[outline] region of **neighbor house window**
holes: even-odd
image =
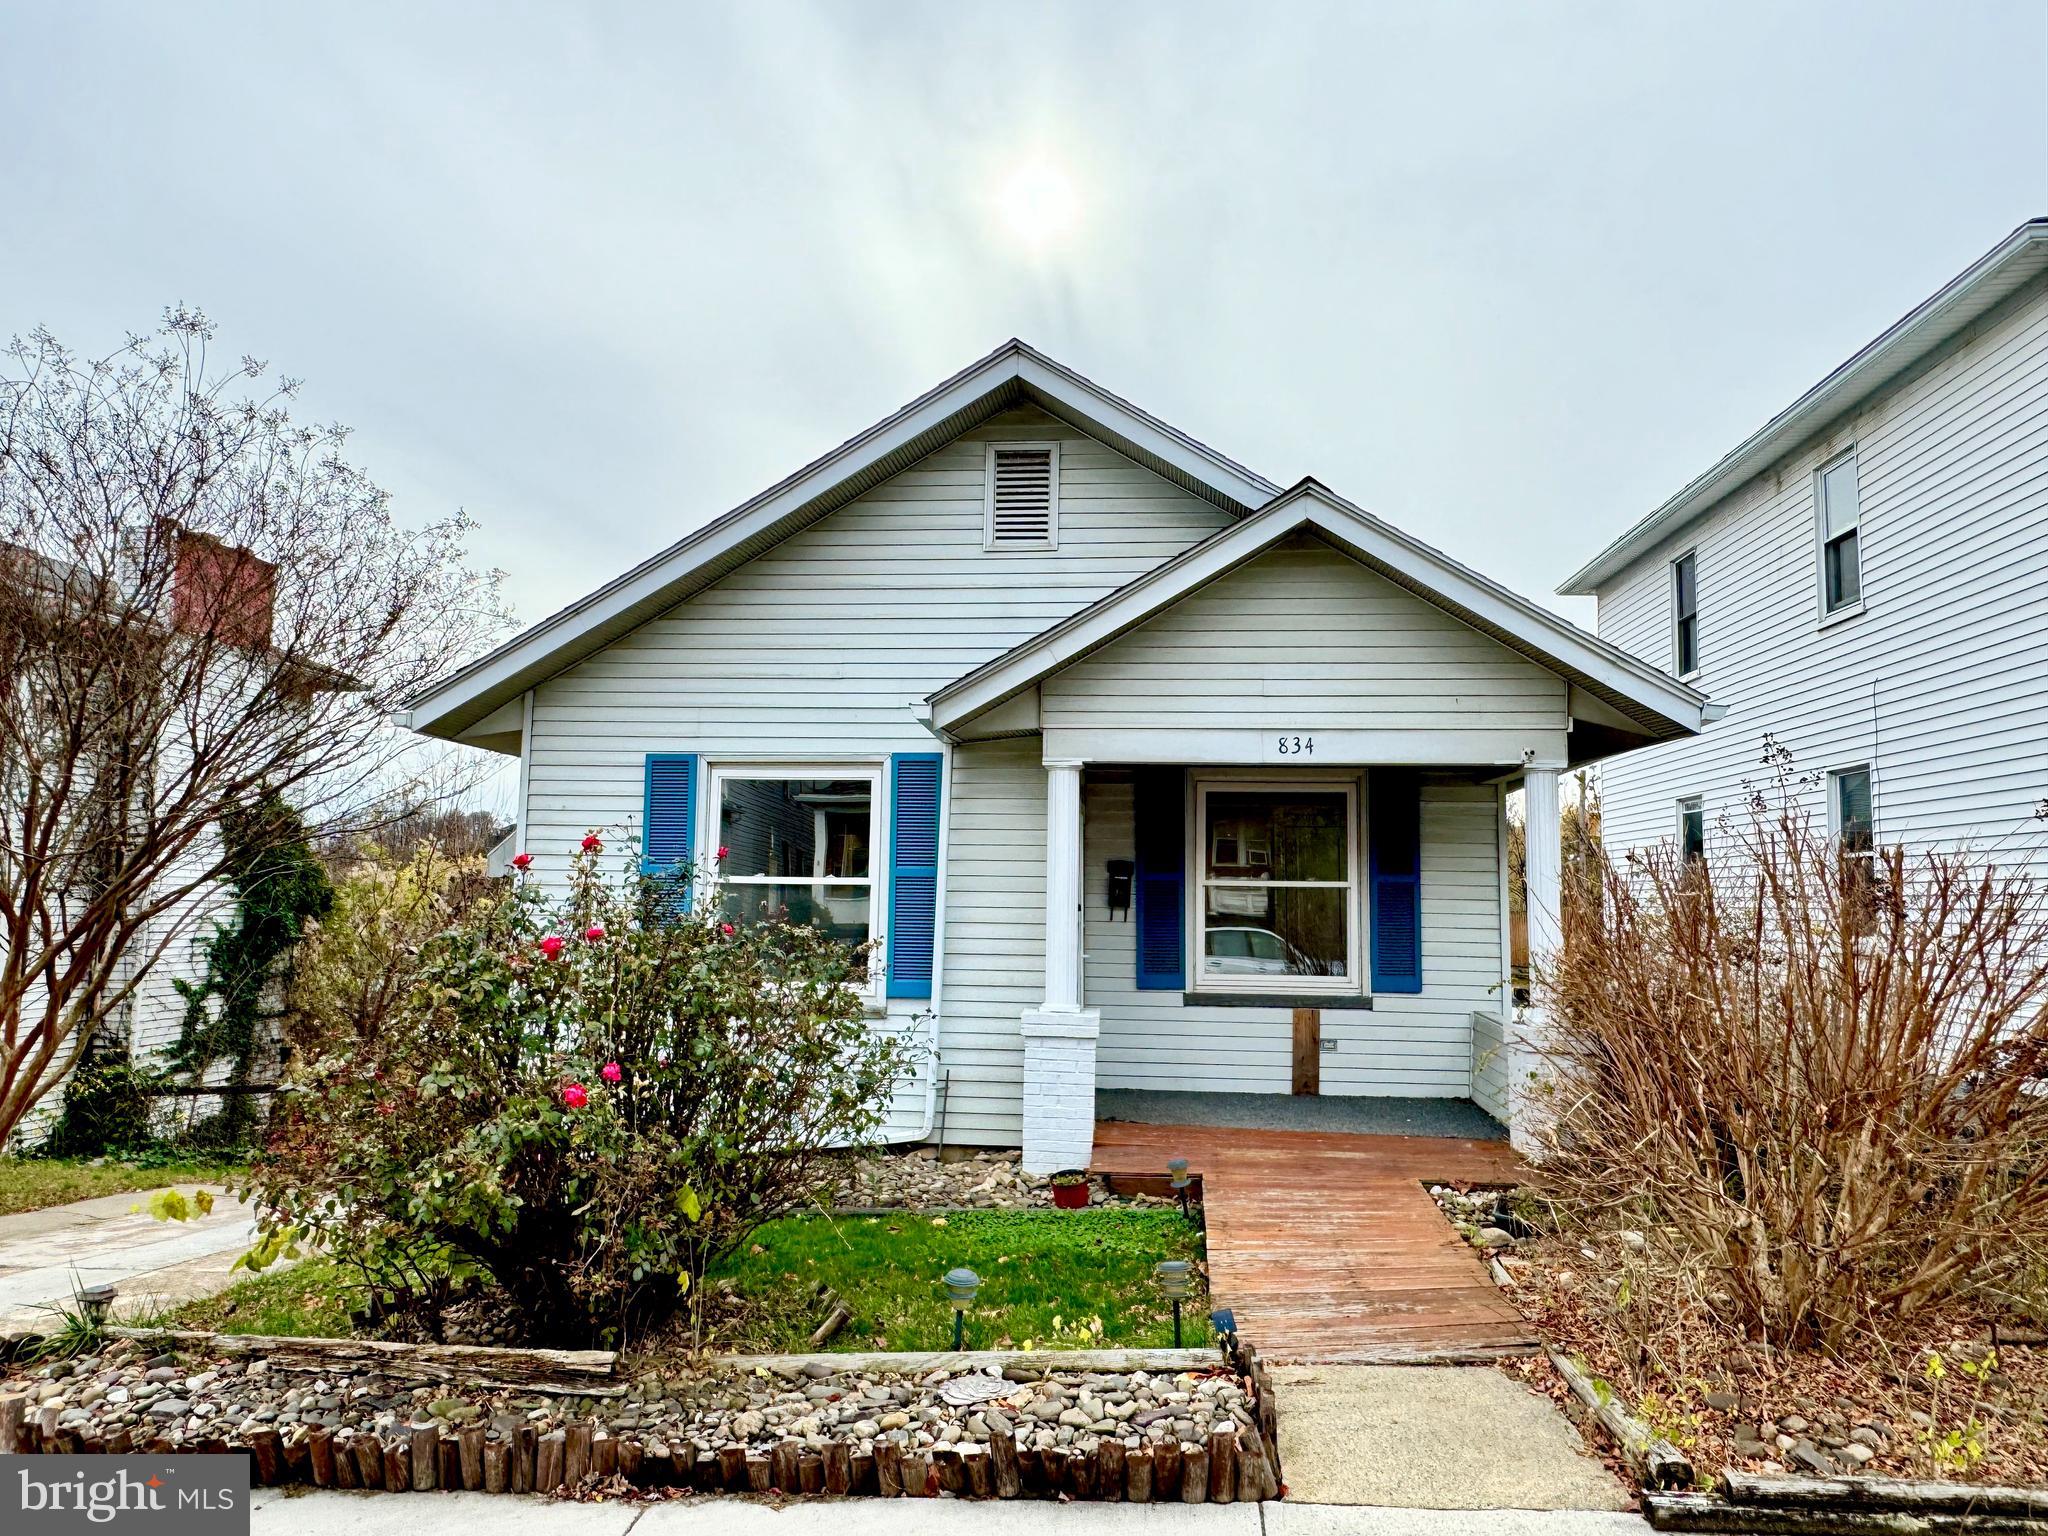
[[[878,927],[874,865],[877,839],[880,769],[713,766],[713,792],[718,818],[712,846],[726,851],[717,864],[725,919],[743,927],[765,923],[802,924],[819,929],[855,949],[867,945]],[[863,959],[859,974],[866,978],[870,971]]]
[[[1672,571],[1674,627],[1674,656],[1677,676],[1684,677],[1696,672],[1699,666],[1699,649],[1697,575],[1696,552],[1689,551],[1673,562]]]
[[[1855,455],[1848,455],[1822,470],[1818,480],[1819,521],[1822,546],[1822,579],[1824,610],[1828,614],[1855,607],[1862,599],[1860,567],[1860,503]]]
[[[1678,802],[1678,833],[1681,856],[1688,862],[1704,858],[1705,849],[1705,827],[1703,798],[1699,796],[1682,797]]]
[[[1044,550],[1057,548],[1059,500],[1059,447],[1056,442],[989,444],[986,457],[985,506],[985,547],[989,550]]]
[[[1246,990],[1355,992],[1359,990],[1358,791],[1354,781],[1309,781],[1286,784],[1217,780],[1198,783],[1195,870],[1200,889],[1196,902],[1198,985],[1217,990]]]
[[[1830,824],[1842,856],[1848,864],[1844,881],[1844,900],[1850,904],[1849,921],[1853,931],[1866,934],[1875,927],[1876,864],[1871,772],[1867,765],[1832,770],[1828,776]]]

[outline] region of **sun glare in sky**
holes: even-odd
[[[1036,155],[1011,167],[997,182],[997,212],[1004,232],[1034,252],[1045,252],[1066,244],[1077,226],[1081,210],[1076,184],[1064,166],[1045,155]]]

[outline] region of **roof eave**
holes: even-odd
[[[1589,596],[1663,541],[1931,355],[2048,267],[2048,217],[2022,223],[1981,258],[1852,356],[1701,475],[1611,543],[1556,589],[1561,596]],[[2000,279],[2010,279],[1973,308],[1971,301]]]
[[[974,413],[994,414],[1018,395],[1058,404],[1064,417],[1085,429],[1092,420],[1124,450],[1136,453],[1240,515],[1266,503],[1278,486],[1099,386],[1018,339],[1012,339],[856,437],[527,630],[411,699],[399,723],[424,734],[450,740],[507,699],[555,674],[690,595],[689,581],[754,539],[778,540],[806,523],[808,508],[821,517],[853,497],[834,500],[835,492],[896,455],[922,456],[941,440],[972,428]]]

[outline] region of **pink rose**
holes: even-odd
[[[736,931],[734,925],[729,922],[721,923],[721,933],[728,937],[733,936]]]
[[[581,844],[583,852],[602,852],[602,842],[598,835],[593,832],[586,835]]]
[[[587,941],[596,942],[603,940],[606,936],[606,930],[600,925],[593,924],[586,929],[584,936]]]
[[[579,1110],[587,1106],[588,1100],[588,1092],[582,1084],[572,1082],[562,1089],[562,1101],[570,1109]]]
[[[620,1065],[616,1060],[606,1062],[601,1069],[601,1076],[607,1083],[618,1084],[622,1079],[623,1073]]]
[[[529,868],[532,862],[532,857],[529,853],[521,852],[512,858],[511,865],[515,870],[524,871]]]
[[[558,957],[565,945],[565,941],[560,936],[551,934],[542,939],[539,943],[538,947],[547,959],[552,960]]]

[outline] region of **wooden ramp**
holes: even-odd
[[[1213,1303],[1234,1309],[1240,1333],[1273,1362],[1416,1363],[1481,1360],[1536,1351],[1531,1331],[1427,1194],[1426,1181],[1511,1184],[1520,1178],[1519,1160],[1504,1142],[1104,1122],[1096,1126],[1092,1169],[1099,1174],[1160,1175],[1170,1157],[1184,1156],[1202,1180]]]

